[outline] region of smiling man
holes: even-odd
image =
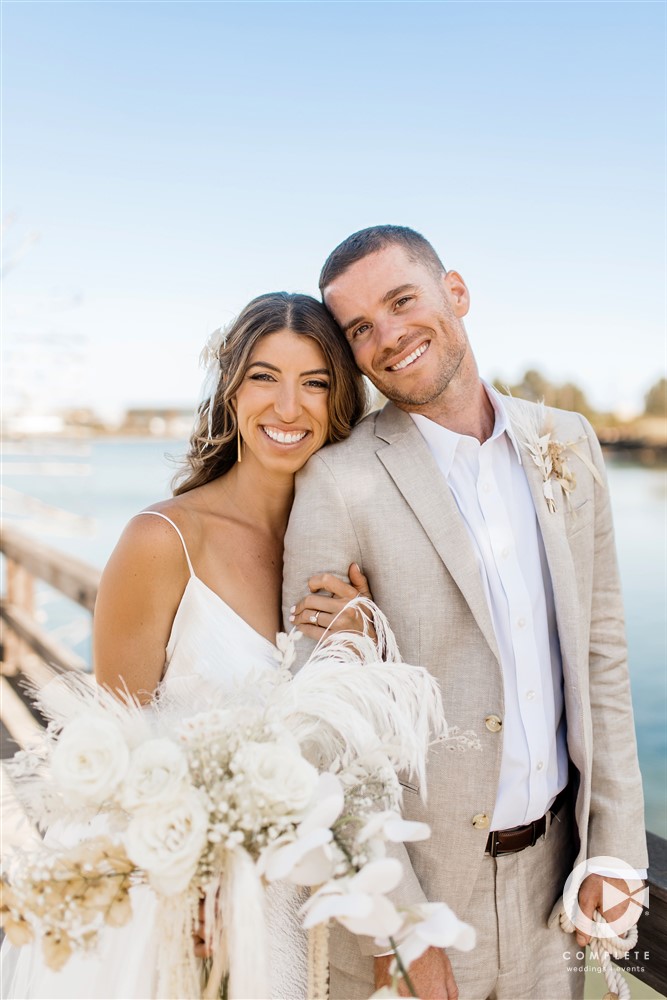
[[[285,612],[308,591],[308,578],[324,569],[341,577],[355,561],[367,574],[375,600],[389,617],[405,661],[425,665],[439,680],[449,723],[478,734],[482,750],[453,755],[440,747],[431,754],[427,807],[414,786],[404,787],[404,814],[431,823],[432,839],[401,849],[405,870],[400,903],[443,900],[478,930],[478,946],[468,954],[429,949],[409,970],[420,998],[515,1000],[583,996],[583,972],[569,961],[574,942],[558,928],[557,905],[571,866],[589,857],[612,856],[641,869],[647,864],[641,789],[630,699],[622,609],[609,502],[599,444],[584,417],[502,397],[481,380],[463,322],[469,308],[469,293],[461,274],[447,269],[422,235],[404,227],[380,226],[353,234],[331,253],[322,270],[320,288],[360,367],[390,402],[360,423],[348,440],[320,450],[300,474],[285,545]],[[388,960],[336,929],[331,946],[331,996],[361,999],[387,980]],[[312,640],[320,636],[332,616],[317,612],[317,593],[298,604],[296,622]],[[578,899],[585,914],[602,907],[602,876],[591,873],[583,882]],[[541,437],[565,464],[534,460],[527,445]]]

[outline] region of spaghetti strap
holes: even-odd
[[[170,524],[171,524],[177,533],[181,541],[191,577],[196,577],[190,558],[185,541],[181,532],[177,526],[171,519],[161,512],[149,510],[144,510],[133,516],[152,515],[162,518]]]

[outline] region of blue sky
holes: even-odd
[[[328,251],[351,231],[382,221],[412,225],[432,240],[447,266],[459,269],[471,287],[472,307],[467,326],[483,375],[513,380],[530,364],[555,379],[575,379],[599,407],[631,409],[665,369],[665,5],[660,2],[231,2],[15,2],[3,0],[3,214],[8,220],[5,236],[4,339],[5,369],[33,405],[87,403],[109,413],[131,403],[193,403],[200,387],[197,355],[208,333],[258,293],[279,288],[316,292],[318,270]]]

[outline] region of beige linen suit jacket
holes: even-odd
[[[403,809],[407,817],[426,820],[433,830],[430,840],[407,845],[408,864],[400,901],[443,900],[463,916],[484,852],[489,829],[475,829],[472,816],[493,813],[501,758],[502,732],[489,732],[483,719],[491,713],[504,718],[503,684],[494,629],[467,530],[447,484],[411,417],[391,404],[365,418],[346,441],[323,448],[297,476],[296,494],[285,543],[284,612],[307,592],[307,579],[316,572],[329,571],[346,578],[349,564],[356,560],[369,579],[374,598],[388,617],[405,662],[426,666],[440,682],[447,721],[463,730],[473,729],[481,740],[482,750],[455,754],[442,748],[432,753],[428,770],[428,803],[423,806],[416,788],[405,788]],[[597,483],[586,464],[571,452],[568,461],[577,479],[570,506],[555,485],[556,513],[548,512],[541,473],[522,445],[522,460],[533,497],[552,581],[562,657],[568,751],[578,777],[575,811],[579,842],[576,861],[598,855],[615,855],[634,867],[647,866],[642,790],[637,758],[627,665],[623,614],[608,491]],[[576,445],[605,478],[600,448],[591,426],[578,414],[551,409],[555,440]],[[372,981],[370,947],[337,929],[332,941],[331,964]],[[531,403],[510,398],[504,400],[510,420]],[[313,643],[301,641],[300,656],[305,659]],[[552,886],[555,905],[564,887]]]

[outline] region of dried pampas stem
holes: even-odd
[[[329,930],[327,923],[320,923],[308,931],[308,977],[307,994],[308,1000],[328,1000],[329,994],[329,950],[328,946]]]

